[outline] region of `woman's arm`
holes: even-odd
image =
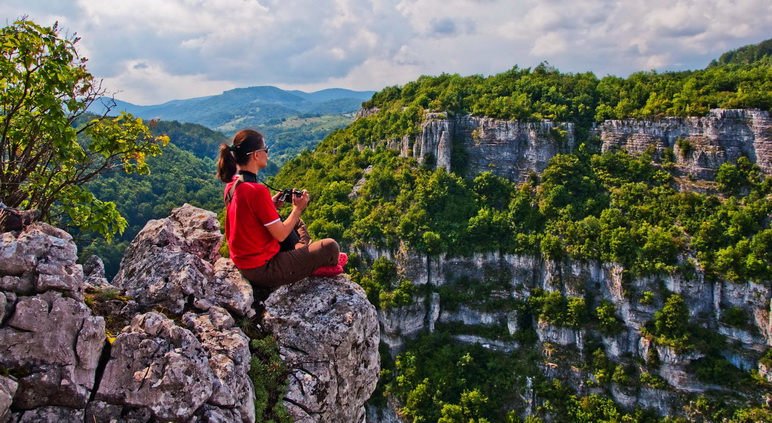
[[[303,190],[300,197],[294,196],[292,197],[293,208],[287,219],[283,221],[278,221],[265,227],[277,241],[282,242],[294,229],[297,224],[304,209],[307,207],[310,197],[307,191]]]

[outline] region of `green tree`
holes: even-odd
[[[475,198],[480,206],[487,206],[499,210],[506,209],[514,191],[514,184],[510,181],[504,178],[494,175],[490,172],[483,172],[476,177],[472,182]]]
[[[736,195],[739,194],[743,188],[748,188],[752,187],[757,183],[760,176],[760,168],[746,157],[739,157],[736,165],[728,163],[724,163],[720,166],[716,176],[717,187],[723,191]]]
[[[122,172],[100,176],[84,186],[98,198],[114,203],[117,210],[127,220],[127,226],[121,235],[108,242],[101,235],[94,233],[80,233],[77,241],[81,258],[87,258],[94,253],[103,259],[108,279],[116,274],[125,249],[149,220],[166,218],[173,209],[186,203],[215,212],[223,211],[223,187],[221,182],[211,176],[215,167],[214,161],[208,158],[198,158],[188,151],[184,151],[177,147],[175,137],[164,149],[163,155],[148,158],[147,163],[151,173],[147,175],[127,174]]]
[[[665,302],[661,310],[655,312],[654,321],[657,336],[665,343],[678,349],[682,349],[687,346],[689,334],[688,333],[689,311],[685,302],[681,296],[677,294],[672,294]]]
[[[607,335],[614,335],[620,332],[623,328],[623,323],[617,315],[616,307],[612,302],[606,299],[603,299],[595,310],[596,317],[598,321],[599,328],[601,332]]]
[[[727,162],[720,166],[715,179],[718,187],[721,191],[736,193],[744,183],[745,179],[737,166]]]
[[[82,185],[101,174],[119,169],[129,172],[146,173],[148,169],[145,156],[161,154],[160,146],[168,141],[168,137],[154,137],[141,120],[125,114],[112,118],[89,116],[86,111],[91,104],[104,94],[101,84],[85,68],[86,59],[79,56],[75,47],[78,38],[60,38],[58,26],[44,27],[24,19],[0,29],[0,177],[0,196],[9,207],[38,208],[46,219],[58,224],[68,219],[71,225],[109,237],[125,228],[126,220],[120,216],[113,203],[101,201]]]
[[[460,405],[452,404],[446,404],[442,407],[441,412],[442,417],[438,421],[438,423],[485,423],[489,421],[482,416],[482,410],[487,406],[488,400],[477,388],[471,391],[466,390],[461,394]]]

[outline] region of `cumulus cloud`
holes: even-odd
[[[210,95],[239,87],[230,81],[224,81],[212,80],[209,76],[200,74],[189,74],[183,75],[169,73],[164,67],[162,63],[152,63],[130,61],[121,63],[121,70],[111,77],[104,78],[103,85],[107,90],[106,94],[122,100],[142,105],[156,104],[175,99],[184,99]]]
[[[701,68],[722,52],[772,37],[772,1],[759,0],[524,0],[515,2],[504,0],[231,0],[134,0],[130,2],[42,0],[3,0],[0,13],[8,22],[23,15],[47,26],[58,20],[62,27],[81,36],[80,52],[89,59],[89,69],[128,101],[157,102],[217,93],[225,88],[266,85],[308,90],[332,87],[378,90],[388,85],[403,84],[425,74],[453,73],[486,75],[502,72],[514,66],[533,67],[545,60],[564,72],[593,72],[600,76],[608,74],[626,76],[635,71],[654,69],[662,71]]]
[[[530,51],[530,55],[538,57],[541,56],[552,56],[565,53],[568,43],[560,33],[556,32],[548,32],[542,35],[534,41],[532,49]]]

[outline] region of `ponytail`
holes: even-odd
[[[217,165],[217,177],[225,183],[230,183],[237,171],[237,165],[246,165],[249,160],[249,155],[256,150],[265,149],[265,142],[263,136],[258,132],[247,128],[236,133],[233,138],[232,147],[221,143],[219,154],[219,159]]]
[[[231,182],[237,171],[236,162],[229,146],[225,144],[221,144],[219,152],[219,159],[217,165],[217,177],[224,182],[227,183]]]

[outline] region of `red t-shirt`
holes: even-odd
[[[266,226],[280,223],[280,219],[268,189],[263,184],[244,182],[238,185],[235,191],[231,202],[228,206],[225,220],[227,240],[231,258],[237,267],[243,269],[256,268],[262,266],[279,252],[279,242],[271,235]],[[236,180],[226,185],[225,196]]]

